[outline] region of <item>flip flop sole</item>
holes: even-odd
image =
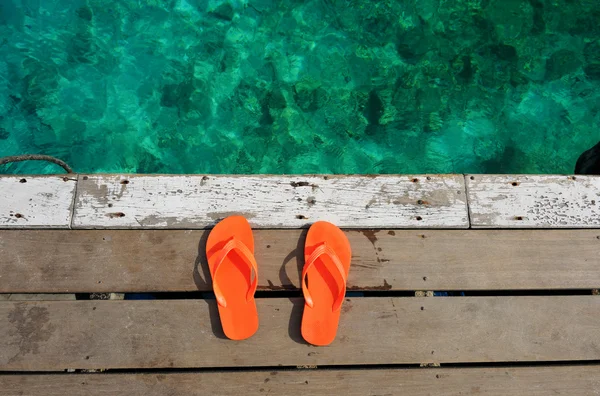
[[[233,249],[224,259],[220,266],[218,274],[218,280],[221,291],[226,302],[226,307],[217,304],[221,323],[225,335],[232,340],[240,340],[248,338],[258,330],[258,315],[254,298],[247,300],[247,294],[252,282],[252,272],[241,253]],[[209,234],[206,246],[206,254],[211,274],[213,275],[219,253],[227,242],[234,238],[244,243],[253,255],[254,251],[254,241],[251,227],[245,218],[241,216],[230,216],[218,223]]]
[[[318,258],[315,263],[307,272],[308,288],[313,301],[313,307],[305,304],[302,318],[301,331],[303,338],[312,345],[322,346],[330,344],[335,338],[339,322],[341,307],[333,312],[332,307],[341,290],[333,275],[337,270],[331,259],[324,254]],[[325,242],[338,256],[345,270],[346,279],[349,271],[351,259],[351,246],[343,231],[331,223],[320,221],[313,224],[307,234],[305,245],[305,261],[314,250]]]

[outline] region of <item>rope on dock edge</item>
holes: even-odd
[[[0,158],[0,166],[3,165],[14,162],[19,162],[31,160],[41,161],[45,161],[53,163],[61,167],[68,173],[74,173],[71,167],[65,162],[57,158],[50,156],[46,155],[28,154],[24,154],[26,155],[21,155],[4,157]]]

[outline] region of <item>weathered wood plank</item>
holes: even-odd
[[[479,362],[589,360],[600,360],[600,300],[595,296],[546,296],[540,297],[384,298],[353,298],[345,302],[336,341],[327,348],[316,348],[305,344],[300,336],[300,324],[303,299],[258,299],[257,303],[261,325],[256,335],[242,342],[233,342],[222,336],[215,302],[202,300],[33,302],[0,302],[0,328],[4,330],[0,342],[0,370],[42,370],[126,368],[203,367],[385,364],[440,362]]]
[[[600,177],[593,176],[529,175],[466,175],[469,206],[472,228],[598,228],[600,224]]]
[[[76,175],[59,176],[0,176],[0,228],[69,228],[71,224],[71,217],[76,185]]]
[[[80,176],[75,208],[74,228],[207,228],[228,215],[239,214],[246,216],[255,228],[300,228],[319,220],[326,220],[347,228],[373,227],[414,228],[468,228],[468,218],[463,175],[399,176],[195,176],[180,175],[158,176],[122,175]]]
[[[76,300],[75,294],[20,294],[0,294],[0,301],[65,301]]]
[[[352,230],[346,232],[353,249],[353,260],[348,282],[349,290],[496,290],[539,289],[587,289],[600,288],[600,268],[597,264],[600,231],[591,230]],[[34,231],[9,230],[0,232],[0,293],[61,293],[183,291],[212,290],[203,251],[208,230],[106,230]],[[305,230],[254,230],[255,246],[259,270],[259,288],[263,290],[298,289],[302,265]]]
[[[283,395],[345,395],[349,396],[378,395],[450,396],[475,394],[489,396],[545,396],[550,394],[576,396],[595,395],[600,387],[600,365],[584,366],[525,367],[511,368],[413,369],[308,370],[234,372],[178,373],[51,375],[20,375],[0,376],[0,387],[6,395],[56,396],[71,395],[114,395],[118,394],[138,396],[189,395],[209,395],[216,394],[224,396],[252,395],[259,396],[268,394]]]

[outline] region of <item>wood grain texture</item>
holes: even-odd
[[[529,289],[587,289],[600,288],[600,269],[598,262],[600,247],[600,232],[595,230],[352,230],[345,231],[353,250],[352,265],[348,280],[348,290],[506,290]],[[209,231],[199,230],[26,230],[0,231],[0,293],[150,292],[159,291],[208,291],[212,288],[204,254],[204,244]],[[254,230],[255,250],[259,268],[259,290],[298,289],[302,265],[305,230]]]
[[[0,294],[0,301],[63,301],[76,300],[75,294],[20,294]]]
[[[545,297],[351,298],[345,302],[336,341],[328,347],[318,348],[305,344],[300,335],[300,321],[304,301],[300,299],[257,299],[261,327],[254,336],[242,342],[233,342],[222,336],[215,302],[203,300],[0,302],[0,328],[4,330],[0,342],[0,370],[42,370],[128,368],[268,366],[386,364],[440,362],[482,362],[600,360],[600,300],[595,296],[543,296]]]
[[[468,218],[463,175],[375,176],[198,176],[177,175],[163,176],[117,175],[80,175],[74,215],[74,228],[207,228],[227,216],[234,214],[244,215],[255,228],[301,228],[319,220],[326,220],[347,228],[373,227],[414,228],[468,228]]]
[[[600,365],[584,366],[523,367],[515,368],[409,369],[308,370],[185,373],[103,374],[16,375],[0,376],[0,388],[6,396],[28,395],[32,396],[95,395],[163,396],[168,395],[218,395],[225,396],[300,395],[328,396],[333,395],[360,396],[369,395],[457,396],[462,395],[508,396],[535,396],[558,395],[581,396],[597,395],[600,388]]]
[[[471,224],[473,228],[597,228],[600,224],[600,176],[525,175],[466,175]]]
[[[2,176],[0,178],[0,228],[70,228],[72,210],[76,186],[76,175],[46,176]]]

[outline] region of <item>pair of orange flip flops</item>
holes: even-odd
[[[227,337],[234,340],[242,340],[251,336],[258,330],[258,316],[254,296],[258,281],[258,267],[254,255],[254,241],[251,227],[243,216],[231,216],[218,223],[211,232],[208,238],[206,248],[208,262],[222,326],[224,332]],[[305,262],[302,273],[302,288],[305,300],[301,329],[302,336],[308,342],[314,345],[328,345],[335,339],[342,305],[346,289],[346,282],[351,260],[351,250],[349,242],[344,233],[338,227],[328,222],[320,221],[313,224],[308,231],[305,244]]]

